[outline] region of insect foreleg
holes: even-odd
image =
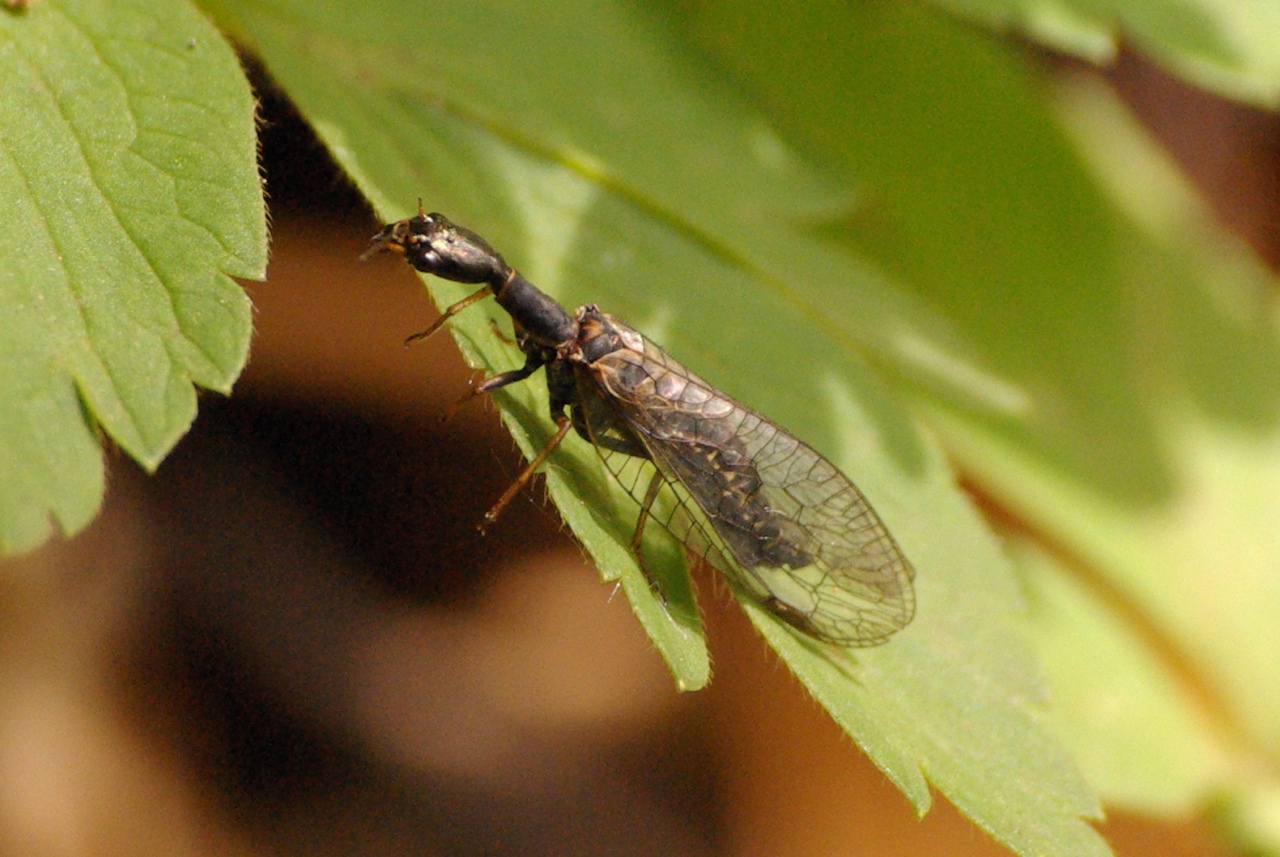
[[[561,416],[556,420],[558,428],[543,448],[529,463],[489,511],[485,514],[479,529],[482,535],[490,524],[494,523],[508,504],[530,480],[537,470],[560,444],[573,426],[569,416]]]
[[[473,304],[494,293],[491,286],[487,285],[481,289],[446,308],[439,318],[425,330],[412,334],[405,339],[404,345],[408,346],[414,342],[427,338],[436,332],[452,317]]]

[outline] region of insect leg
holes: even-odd
[[[449,421],[460,407],[475,398],[507,385],[525,380],[544,364],[537,356],[531,354],[523,367],[494,375],[480,383],[473,386],[449,406],[441,419],[442,423]]]
[[[537,470],[560,444],[573,426],[569,416],[561,416],[556,420],[558,428],[543,448],[529,463],[489,511],[485,514],[479,529],[482,535],[489,525],[493,524],[508,504],[530,480]],[[514,370],[518,373],[523,370]],[[495,380],[501,376],[495,376]]]
[[[650,516],[652,506],[663,484],[663,478],[660,471],[655,470],[641,503],[641,509],[631,543],[632,552],[654,595],[665,605],[666,599],[654,577],[651,573],[645,560],[642,546],[644,529]]]
[[[473,304],[493,294],[492,286],[487,285],[476,292],[446,308],[439,318],[425,330],[413,334],[405,339],[404,344],[406,346],[430,336],[438,330],[452,317]]]

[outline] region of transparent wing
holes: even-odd
[[[674,493],[675,500],[654,517],[692,552],[723,572],[731,585],[812,637],[849,647],[879,644],[910,621],[914,613],[913,568],[862,493],[824,457],[775,424],[719,392],[666,355],[658,346],[627,328],[632,346],[614,352],[581,369],[598,386],[597,405],[585,409],[590,430],[617,433],[624,422],[641,444]],[[606,463],[639,503],[647,484],[640,481],[639,469],[617,451],[605,454]]]

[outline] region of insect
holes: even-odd
[[[459,312],[491,295],[512,318],[517,343],[526,358],[522,367],[491,376],[473,387],[460,402],[526,379],[545,367],[555,433],[484,518],[491,524],[572,430],[592,444],[640,507],[631,546],[657,595],[662,596],[645,564],[641,539],[651,519],[724,575],[731,587],[808,636],[841,646],[879,645],[910,622],[914,614],[913,567],[859,489],[825,458],[785,430],[722,393],[672,359],[648,338],[590,303],[571,313],[516,272],[483,238],[435,213],[424,213],[420,203],[418,215],[384,226],[362,258],[384,250],[399,253],[417,270],[462,283],[483,284],[479,290],[447,308],[431,327],[406,341],[428,338]],[[664,486],[674,494],[674,501],[657,502]],[[636,464],[650,464],[639,477]]]

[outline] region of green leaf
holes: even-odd
[[[1116,352],[1078,371],[1130,375],[1127,410],[1153,427],[1150,441],[1169,473],[1166,492],[1141,503],[1124,491],[1108,492],[1075,480],[1052,460],[1016,455],[984,433],[953,424],[949,447],[984,477],[984,489],[1017,513],[1066,563],[1060,569],[1024,549],[1036,610],[1035,636],[1051,670],[1060,733],[1077,744],[1081,757],[1107,802],[1149,812],[1183,813],[1212,805],[1239,846],[1261,853],[1280,853],[1274,797],[1280,790],[1273,763],[1280,754],[1280,681],[1272,657],[1280,644],[1280,551],[1275,524],[1280,506],[1280,329],[1268,303],[1277,283],[1259,260],[1213,225],[1206,209],[1112,96],[1094,86],[1072,85],[1062,88],[1063,113],[1094,169],[1143,235],[1127,234],[1123,264],[1091,285],[1125,295],[1131,353]],[[1123,449],[1125,438],[1098,435],[1097,445]]]
[[[1038,679],[1038,667],[1023,632],[1010,622],[1023,605],[975,511],[956,494],[948,471],[931,448],[907,508],[882,508],[894,533],[914,533],[913,519],[926,509],[932,538],[915,538],[910,552],[921,570],[916,582],[921,604],[935,605],[889,644],[877,650],[834,653],[780,625],[758,606],[743,604],[761,632],[812,693],[922,812],[929,804],[926,779],[965,814],[1021,854],[1108,854],[1096,832],[1073,816],[1098,817],[1098,805],[1045,721],[1045,692]],[[872,419],[880,393],[865,387],[835,409],[853,435],[875,436]],[[872,482],[910,478],[904,473],[892,474],[894,458],[880,449],[860,460],[859,478]],[[872,403],[864,413],[853,403]]]
[[[706,39],[770,106],[788,139],[805,140],[815,156],[867,179],[875,210],[850,222],[845,239],[893,273],[948,323],[910,331],[883,359],[917,385],[931,425],[983,495],[1041,540],[1072,557],[1071,571],[1102,585],[1126,606],[1115,617],[1107,600],[1076,600],[1092,619],[1034,629],[1063,700],[1092,699],[1071,709],[1059,733],[1088,743],[1077,748],[1109,803],[1141,809],[1217,809],[1234,840],[1278,854],[1280,679],[1273,662],[1280,643],[1280,555],[1274,523],[1280,515],[1280,334],[1274,309],[1275,279],[1250,252],[1225,235],[1112,95],[1072,79],[1051,92],[1057,117],[1045,110],[1044,81],[1035,86],[963,34],[901,9],[871,4],[852,13],[815,9],[808,15],[729,12],[700,22]],[[1098,760],[1126,760],[1126,730],[1103,716],[1138,697],[1149,707],[1140,716],[1179,738],[1179,752],[1142,754],[1143,768]],[[1088,676],[1118,664],[1131,671],[1105,682]]]
[[[957,241],[931,243],[970,203],[990,196],[1015,139],[969,163],[969,155],[1029,122],[1027,161],[1050,153],[1058,182],[1088,200],[1089,180],[1055,127],[1029,68],[970,33],[890,4],[832,10],[837,21],[810,22],[808,7],[771,10],[789,21],[774,41],[751,46],[780,87],[752,101],[673,20],[621,4],[445,4],[407,26],[404,5],[389,1],[359,4],[208,2],[220,22],[257,52],[386,219],[410,214],[415,196],[482,234],[528,277],[569,305],[596,300],[652,337],[695,371],[786,426],[837,462],[865,490],[918,568],[916,621],[884,646],[850,653],[814,645],[757,609],[751,616],[801,679],[921,810],[928,808],[930,781],[1000,840],[1024,854],[1104,854],[1107,846],[1079,816],[1097,816],[1097,806],[1069,760],[1041,722],[1043,694],[1034,663],[1012,618],[1021,605],[1007,567],[927,436],[902,412],[901,394],[1008,421],[1027,402],[1027,392],[1003,378],[976,344],[956,336],[956,321],[902,285],[910,269],[897,254],[913,226],[928,226],[914,253],[957,250]],[[619,577],[682,687],[706,681],[706,653],[686,599],[676,591],[670,615],[655,607],[626,550],[637,509],[605,476],[591,449],[571,437],[547,468],[551,496],[608,578]],[[487,319],[502,314],[489,304],[450,323],[470,360],[493,371],[519,365],[520,354],[491,335]],[[527,454],[550,435],[544,389],[525,383],[498,397],[505,419]],[[895,194],[903,184],[918,188],[978,164],[982,168],[940,222],[921,206],[908,222]],[[877,63],[865,69],[838,63],[853,42],[835,37],[787,56],[789,26],[825,37],[853,22],[876,24]],[[994,123],[934,124],[935,92],[950,98],[945,119],[1008,104]],[[861,104],[841,90],[846,78],[875,91],[870,126],[858,127]],[[708,24],[706,45],[749,45],[746,35]],[[439,303],[458,301],[467,289],[430,280]],[[873,169],[846,157],[875,136]],[[987,89],[972,94],[955,85],[976,70]],[[1044,188],[1013,194],[1032,213]],[[886,393],[867,360],[887,371],[896,395]],[[839,128],[815,128],[789,118],[807,114],[818,126],[831,114]],[[892,254],[878,251],[876,227],[894,237]],[[927,148],[939,161],[920,172],[913,158]],[[982,247],[977,260],[1000,259],[1005,246]],[[756,9],[761,37],[779,23]],[[1139,457],[1133,471],[1160,473],[1158,464]],[[891,148],[905,147],[910,158],[895,170]],[[1018,222],[995,204],[987,221]],[[942,185],[920,194],[919,205],[951,190]],[[1028,272],[1044,261],[1027,255]]]
[[[253,103],[233,52],[197,12],[180,2],[48,0],[28,10],[0,12],[0,216],[0,302],[5,312],[0,347],[0,551],[28,549],[47,536],[50,516],[68,534],[84,526],[100,506],[104,477],[95,425],[145,467],[153,468],[189,426],[197,405],[192,383],[227,392],[245,359],[251,321],[248,300],[229,276],[262,277],[265,264],[265,220],[255,159]]]
[[[1226,734],[1166,652],[1151,643],[1150,632],[1106,592],[1090,588],[1058,560],[1027,539],[1014,536],[1015,554],[1027,579],[1030,596],[1030,626],[1047,669],[1055,698],[1054,725],[1077,754],[1090,780],[1113,803],[1151,815],[1179,815],[1192,811],[1223,780],[1230,752]]]
[[[934,0],[941,6],[1001,31],[1016,30],[1053,49],[1068,52],[1099,64],[1113,61],[1125,42],[1195,85],[1262,106],[1280,106],[1280,4],[1250,0],[1181,0],[1177,2],[1150,2],[1146,0]]]

